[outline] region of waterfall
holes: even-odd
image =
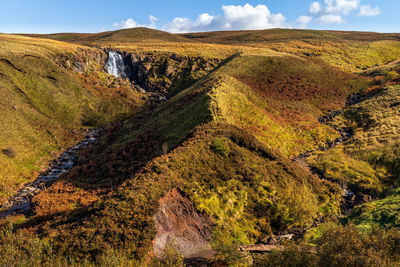
[[[120,77],[124,79],[128,77],[127,76],[125,72],[125,68],[124,61],[121,55],[122,54],[116,53],[118,52],[109,51],[108,54],[109,55],[108,60],[106,64],[107,72],[112,75],[116,77]]]

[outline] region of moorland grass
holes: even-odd
[[[248,32],[237,36],[223,36],[223,44],[210,41],[199,43],[192,40],[179,42],[167,38],[160,41],[146,40],[122,42],[120,33],[96,37],[89,41],[101,47],[166,55],[202,56],[223,59],[238,53],[242,55],[229,59],[212,73],[152,110],[142,112],[118,125],[110,126],[98,145],[81,152],[79,165],[52,187],[34,198],[37,215],[27,220],[12,219],[15,227],[6,229],[0,236],[1,242],[12,245],[0,247],[1,259],[25,263],[29,255],[37,255],[38,264],[52,264],[53,254],[62,262],[90,264],[103,262],[140,265],[149,262],[155,231],[153,216],[157,212],[159,199],[171,190],[178,187],[189,196],[198,210],[207,214],[212,220],[212,245],[217,250],[222,247],[234,248],[238,245],[257,242],[274,233],[312,225],[315,219],[338,215],[340,211],[340,190],[338,185],[318,178],[288,158],[339,136],[335,131],[318,123],[317,118],[333,109],[343,108],[347,95],[365,90],[371,80],[343,72],[354,71],[392,60],[400,51],[394,35],[383,36],[367,33],[354,42],[351,36],[335,32],[293,31]],[[391,138],[396,135],[395,122],[397,114],[393,109],[397,104],[396,86],[381,95],[349,108],[334,122],[338,125],[349,125],[356,128],[355,140],[361,140],[361,144],[349,142],[336,149],[330,158],[322,153],[314,167],[330,175],[333,181],[343,180],[357,188],[378,194],[388,194],[397,171],[397,149]],[[378,233],[386,246],[382,249],[376,249],[376,236],[366,237],[349,228],[338,228],[331,231],[326,230],[319,240],[321,249],[316,256],[321,263],[326,255],[332,255],[328,263],[382,262],[398,262],[397,253],[385,254],[381,251],[392,251],[397,236],[391,232]],[[78,121],[68,106],[58,109],[59,104],[47,104],[33,91],[19,102],[31,101],[30,108],[47,119],[55,109],[56,114],[65,114],[59,123],[61,129]],[[37,44],[44,43],[46,48],[59,45],[72,50],[78,45],[7,36],[5,38],[21,38],[21,49],[28,52],[31,41]],[[20,79],[26,77],[20,73],[25,67],[10,57],[5,57],[11,64],[6,61],[0,62],[0,71],[16,73]],[[86,97],[91,94],[72,85],[69,92],[72,97],[76,94]],[[273,253],[270,262],[283,262],[294,259]],[[107,78],[98,72],[93,80],[107,84]],[[296,259],[308,260],[315,255],[303,254]],[[101,112],[94,112],[94,121],[103,116]],[[372,117],[373,109],[378,109],[379,118]],[[303,40],[293,40],[292,34],[302,36]],[[16,109],[9,105],[7,111],[20,110],[19,103]],[[386,114],[390,114],[388,121],[379,122]],[[365,213],[366,221],[373,217],[372,213]],[[378,99],[388,97],[392,106],[384,104],[388,99]],[[393,157],[383,157],[389,150]],[[364,141],[369,151],[363,151]],[[132,35],[134,30],[121,33]],[[71,41],[76,37],[65,35]],[[100,87],[97,96],[103,95]],[[384,136],[378,135],[385,128]],[[95,38],[105,39],[98,43]]]
[[[344,144],[328,152],[323,152],[318,154],[311,158],[311,164],[324,175],[329,178],[337,181],[341,180],[349,185],[356,191],[363,191],[371,194],[377,196],[386,189],[392,189],[398,187],[399,171],[398,153],[399,115],[399,111],[396,104],[400,102],[399,93],[399,86],[391,86],[380,91],[365,101],[355,105],[346,108],[342,115],[335,119],[335,123],[341,127],[345,126],[354,128],[354,137]]]
[[[133,93],[132,97],[121,98],[115,94],[102,94],[89,89],[81,77],[74,71],[58,64],[57,59],[60,54],[72,55],[85,52],[83,48],[76,45],[49,40],[44,40],[8,35],[0,35],[0,98],[1,108],[0,116],[2,123],[0,127],[0,149],[12,148],[16,152],[16,156],[12,158],[8,157],[2,153],[0,157],[0,183],[2,187],[1,194],[2,199],[12,193],[22,184],[33,178],[46,167],[46,163],[53,159],[59,151],[77,141],[83,135],[78,130],[82,127],[95,126],[119,119],[123,115],[132,114],[138,111],[142,102],[137,94]],[[94,60],[87,64],[92,64],[94,68],[100,68]]]

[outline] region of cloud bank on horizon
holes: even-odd
[[[345,23],[345,17],[355,14],[360,17],[373,17],[381,14],[380,8],[361,4],[362,0],[324,0],[311,2],[307,14],[300,15],[295,22],[288,22],[285,16],[281,13],[275,14],[271,13],[267,5],[261,4],[254,6],[250,4],[240,5],[226,5],[222,6],[222,14],[218,16],[214,16],[207,13],[199,14],[195,20],[184,17],[177,17],[164,25],[159,27],[157,24],[158,18],[152,15],[149,16],[149,20],[147,24],[139,24],[133,18],[129,18],[120,22],[113,23],[114,28],[121,29],[140,27],[159,29],[173,33],[180,33],[223,30],[254,30],[276,28],[299,28],[306,29],[311,22],[320,25],[340,25]]]

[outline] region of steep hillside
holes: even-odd
[[[2,202],[24,183],[36,178],[38,174],[46,168],[48,162],[56,157],[61,151],[85,135],[81,128],[97,127],[126,118],[166,97],[171,96],[190,85],[213,69],[221,60],[217,58],[190,57],[185,55],[158,53],[144,53],[126,54],[126,58],[129,62],[129,80],[118,79],[106,73],[105,66],[108,56],[107,50],[49,40],[5,35],[0,35],[0,54],[1,118],[3,123],[0,127],[0,162],[5,168],[0,169],[0,185],[3,189],[0,194]]]
[[[85,265],[157,266],[170,262],[195,262],[198,258],[216,265],[232,265],[249,260],[237,248],[245,244],[277,244],[276,236],[293,233],[299,243],[307,231],[306,242],[319,245],[315,255],[309,248],[295,247],[288,255],[299,255],[294,261],[322,260],[330,248],[340,255],[347,247],[332,246],[332,231],[338,231],[337,242],[343,242],[345,235],[372,245],[369,234],[361,238],[352,227],[328,227],[338,224],[338,217],[360,204],[343,222],[353,221],[357,227],[369,231],[376,222],[383,228],[397,228],[398,176],[397,110],[399,67],[395,60],[400,56],[398,36],[381,34],[283,30],[203,33],[181,36],[145,29],[136,29],[98,34],[64,34],[43,36],[39,39],[1,35],[0,83],[6,122],[0,130],[0,148],[4,147],[1,157],[9,167],[4,172],[13,174],[4,185],[10,186],[19,176],[22,164],[29,164],[24,181],[31,178],[30,173],[51,158],[50,151],[68,146],[82,135],[79,128],[106,125],[104,135],[94,144],[79,152],[76,166],[34,197],[30,214],[11,216],[1,221],[0,246],[0,266],[15,262],[25,265]],[[112,77],[104,71],[111,52],[118,54],[124,79]],[[253,256],[256,261],[292,260],[284,251],[265,258]],[[387,238],[382,247],[394,247],[396,232],[381,232]],[[66,43],[41,38],[66,40]],[[12,118],[18,118],[17,129]],[[27,135],[12,135],[13,131]]]
[[[399,159],[398,126],[399,114],[398,107],[400,86],[382,87],[366,101],[348,108],[344,112],[342,116],[338,117],[336,123],[351,125],[355,129],[353,138],[329,153],[322,153],[313,158],[311,162],[315,168],[329,178],[340,182],[346,185],[353,191],[371,195],[376,201],[364,204],[356,208],[348,220],[353,220],[362,230],[370,230],[375,225],[384,228],[398,228],[399,215],[398,204],[399,170]]]
[[[369,83],[368,79],[361,78],[345,73],[318,60],[313,60],[306,57],[272,57],[244,55],[235,59],[228,65],[221,68],[221,72],[225,78],[222,85],[214,94],[216,115],[218,120],[234,125],[254,135],[261,141],[270,147],[278,150],[286,156],[292,157],[323,144],[326,140],[335,138],[337,133],[330,128],[320,124],[317,119],[326,111],[338,109],[344,105],[347,96],[365,89]]]
[[[220,66],[220,68],[149,113],[134,117],[117,126],[110,128],[99,146],[92,148],[81,154],[79,164],[66,176],[34,199],[36,216],[21,225],[35,234],[39,232],[63,255],[88,256],[88,260],[99,260],[110,247],[124,253],[129,258],[142,262],[152,256],[153,241],[158,234],[153,216],[158,212],[160,198],[177,189],[192,202],[197,212],[210,220],[211,235],[199,244],[206,242],[218,253],[224,248],[261,241],[271,234],[310,227],[314,221],[326,216],[334,216],[339,213],[340,191],[337,185],[321,180],[288,158],[336,136],[333,131],[317,123],[317,118],[323,111],[343,105],[347,95],[365,88],[367,80],[344,73],[323,63],[305,58],[248,56],[235,56]],[[189,243],[196,249],[196,243],[187,242],[176,245],[181,249]],[[291,113],[297,114],[302,120],[289,120]],[[170,232],[170,238],[180,238],[176,232]],[[167,220],[180,215],[171,212]],[[320,73],[315,80],[311,73]],[[338,81],[334,86],[331,81],[334,77]],[[80,242],[76,243],[76,236],[81,236]],[[193,230],[188,222],[188,232]]]
[[[389,187],[394,188],[397,184],[397,146],[398,124],[397,122],[399,118],[397,105],[399,101],[399,86],[394,86],[380,89],[379,93],[375,94],[364,102],[354,105],[346,109],[341,116],[336,119],[336,123],[340,123],[354,128],[354,137],[344,144],[327,153],[322,153],[316,157],[313,161],[316,167],[328,177],[337,180],[341,179],[350,186],[353,191],[360,191],[376,195],[383,192]]]
[[[1,193],[2,198],[15,190],[17,186],[31,179],[46,166],[46,162],[54,157],[62,149],[70,145],[84,134],[78,130],[83,127],[94,126],[117,120],[138,111],[143,102],[139,93],[128,85],[123,83],[117,84],[113,90],[103,91],[97,90],[84,80],[91,77],[98,80],[94,73],[101,69],[106,57],[104,53],[70,44],[6,35],[0,35],[0,83],[1,105],[0,147],[3,151],[0,155],[0,163],[3,167],[0,171],[0,183],[3,189]],[[61,58],[70,59],[65,66],[61,64]],[[85,58],[80,62],[74,59]],[[4,151],[11,151],[7,155]]]

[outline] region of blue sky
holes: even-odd
[[[100,0],[0,0],[0,32],[13,33],[44,33],[67,32],[95,32],[140,26],[145,26],[172,32],[181,32],[223,30],[256,29],[273,28],[296,28],[352,30],[387,32],[400,32],[400,0],[266,0],[262,1],[214,0],[189,1],[173,0],[149,0],[145,1],[127,0],[116,0],[110,1]]]

